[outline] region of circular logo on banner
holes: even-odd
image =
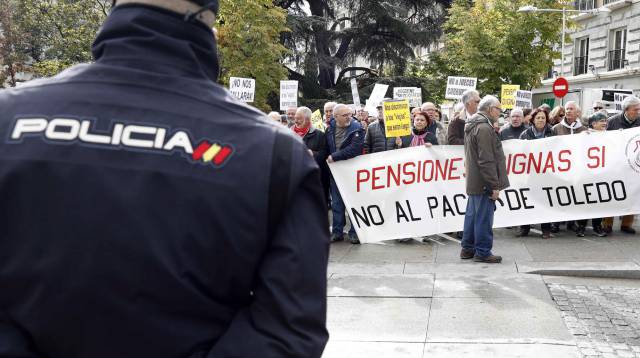
[[[630,139],[627,145],[626,150],[626,155],[628,163],[632,169],[638,173],[640,173],[640,135],[636,135]]]

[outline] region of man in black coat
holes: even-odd
[[[634,96],[630,96],[625,98],[622,104],[622,112],[609,118],[607,126],[607,130],[621,130],[640,127],[640,99]],[[626,215],[621,218],[621,226],[620,230],[625,233],[631,234],[635,234],[636,230],[632,226],[634,222],[634,215]],[[605,218],[603,222],[604,230],[609,233],[612,231],[613,222],[613,218]]]
[[[325,193],[325,197],[329,197],[329,181],[330,175],[328,166],[326,162],[328,155],[328,148],[325,133],[313,126],[311,122],[312,112],[308,107],[299,107],[296,112],[294,119],[294,125],[292,129],[297,135],[301,137],[306,146],[321,170],[322,174],[322,179],[323,189]]]
[[[514,139],[520,139],[521,134],[528,128],[523,124],[524,115],[522,109],[516,108],[511,111],[510,115],[510,119],[508,125],[504,126],[499,135],[501,140],[504,141]]]
[[[320,357],[328,338],[326,327],[326,272],[329,246],[328,223],[317,165],[294,133],[237,100],[217,83],[219,68],[214,31],[217,0],[118,0],[93,45],[94,63],[76,66],[51,79],[34,81],[19,88],[0,91],[0,307],[0,357],[48,358],[179,357]]]

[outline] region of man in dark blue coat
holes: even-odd
[[[329,163],[337,161],[347,160],[362,154],[364,146],[364,130],[355,118],[353,118],[351,109],[347,106],[343,104],[337,104],[333,111],[334,118],[326,132],[327,142],[330,154],[327,160]],[[345,206],[333,177],[331,177],[331,204],[333,217],[331,241],[333,242],[345,240],[343,231],[346,224],[345,211]],[[352,222],[349,232],[349,239],[352,244],[360,244]]]
[[[132,357],[320,357],[328,337],[326,329],[326,268],[328,257],[328,225],[318,167],[299,138],[258,112],[234,100],[228,92],[216,84],[219,69],[213,29],[218,2],[177,0],[120,0],[107,19],[93,46],[96,63],[77,66],[51,79],[33,82],[20,88],[0,92],[0,318],[0,357],[95,358]]]

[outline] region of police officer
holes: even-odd
[[[258,112],[234,100],[227,91],[216,84],[219,68],[213,31],[217,0],[118,0],[92,47],[96,63],[76,66],[51,79],[35,81],[20,88],[0,92],[0,320],[0,357],[320,357],[326,342],[326,268],[328,257],[328,223],[318,168],[300,140]]]

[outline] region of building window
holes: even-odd
[[[625,64],[626,49],[627,33],[627,28],[611,30],[610,49],[608,55],[608,70],[610,71],[624,68]]]
[[[606,5],[620,1],[621,0],[604,0],[603,5]]]
[[[576,10],[590,10],[595,8],[596,7],[595,0],[576,0],[574,4]]]
[[[576,42],[576,55],[574,61],[574,75],[579,75],[587,73],[588,64],[589,44],[589,37],[585,38],[579,39]]]

